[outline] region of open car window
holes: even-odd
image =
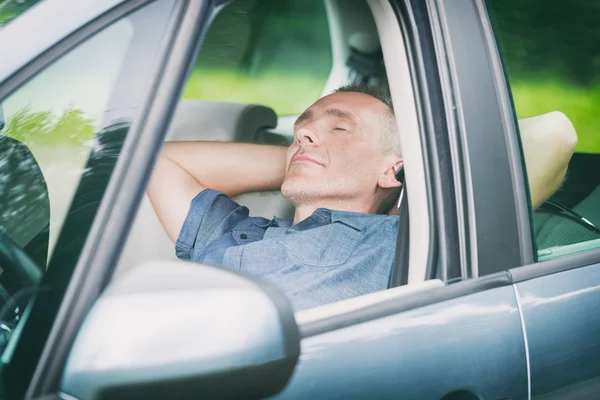
[[[334,75],[339,82],[330,90],[349,83],[368,83],[384,92],[388,92],[382,53],[372,11],[366,2],[354,1],[350,10],[341,4],[327,8],[321,0],[300,3],[293,1],[275,4],[232,2],[219,11],[206,34],[206,41],[201,47],[181,100],[177,106],[163,151],[189,141],[200,142],[189,146],[219,142],[245,143],[288,147],[291,132],[282,119],[303,112],[320,98]],[[174,220],[167,214],[161,215],[156,206],[161,200],[155,201],[163,192],[180,193],[159,184],[155,199],[150,188],[139,209],[116,273],[117,279],[130,268],[145,261],[181,258],[257,276],[273,277],[289,289],[300,281],[276,277],[287,270],[299,274],[298,270],[324,270],[320,279],[338,274],[346,267],[358,275],[365,271],[379,271],[376,284],[365,279],[352,293],[364,294],[388,288],[396,250],[398,215],[386,215],[397,201],[398,195],[385,211],[371,212],[382,221],[382,230],[369,226],[361,233],[366,222],[339,220],[340,210],[323,220],[343,226],[343,232],[338,235],[332,230],[299,237],[293,244],[290,235],[274,238],[293,226],[295,211],[291,202],[276,189],[233,195],[226,200],[204,190],[205,186],[192,188],[193,199],[169,208],[180,210],[184,225],[165,229]],[[355,296],[337,288],[333,282],[310,293],[306,298],[314,297],[315,305]],[[238,174],[252,180],[251,167],[264,161],[237,158],[234,153],[220,153],[219,160],[236,159]],[[358,60],[354,58],[354,32],[371,41],[368,56]],[[374,236],[370,230],[381,236],[381,253],[367,248],[366,241]],[[405,54],[401,48],[389,63],[406,63]],[[256,46],[250,48],[247,36],[254,28],[257,32]],[[249,226],[252,222],[269,228],[266,234]],[[331,48],[345,48],[332,63]],[[208,172],[218,168],[214,162],[209,170],[196,163],[195,170]],[[306,273],[302,290],[309,291],[311,278]],[[230,216],[245,213],[243,206],[248,208],[247,220]],[[404,102],[412,102],[413,98],[401,90]],[[233,30],[231,20],[241,19],[240,26]],[[202,218],[202,226],[184,222]],[[272,242],[272,247],[261,252],[258,247],[267,245]],[[383,152],[381,143],[376,143],[377,151]],[[412,108],[403,108],[401,112],[410,113]],[[336,70],[337,61],[345,68]],[[154,174],[162,164],[160,157]],[[306,83],[307,74],[311,75],[310,84]],[[359,61],[371,63],[365,68]],[[352,171],[348,171],[348,179],[353,179]],[[319,298],[326,292],[330,298]],[[389,23],[398,24],[395,17]]]
[[[507,1],[490,0],[488,5],[507,74],[518,119],[526,119],[520,126],[524,157],[530,159],[526,165],[531,193],[544,188],[533,187],[540,178],[562,162],[568,163],[568,168],[560,174],[562,182],[555,182],[558,190],[532,212],[533,232],[538,257],[541,261],[600,247],[600,175],[596,173],[600,167],[600,123],[597,118],[600,107],[600,74],[596,66],[600,51],[595,44],[600,38],[593,15],[597,15],[599,5],[594,1],[582,1],[568,4],[558,1],[533,1],[526,4]],[[552,148],[553,144],[558,150],[554,162],[542,167],[538,166],[531,148]],[[553,122],[534,137],[526,137],[528,129],[538,123],[529,117],[544,115]],[[576,141],[577,146],[571,158],[571,150]],[[556,111],[563,114],[548,114]]]

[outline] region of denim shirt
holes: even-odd
[[[282,290],[290,299],[295,310],[300,310],[365,294],[386,289],[391,276],[399,220],[398,216],[377,215],[348,212],[319,208],[308,218],[295,225],[289,221],[275,217],[271,220],[260,217],[249,217],[249,211],[222,193],[206,189],[194,198],[176,244],[176,255],[182,259],[188,259],[253,275],[271,282]]]

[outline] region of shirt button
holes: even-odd
[[[244,233],[243,232],[240,236],[241,239],[247,239],[247,235]]]

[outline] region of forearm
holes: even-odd
[[[175,242],[183,224],[193,198],[199,193],[207,188],[222,192],[232,197],[245,193],[259,191],[275,191],[280,189],[285,174],[285,156],[286,148],[273,146],[217,142],[166,142],[160,154],[148,186],[147,192],[155,212],[171,239]]]
[[[245,193],[263,191],[275,191],[279,190],[283,181],[285,172],[285,161],[286,147],[273,146],[239,143],[217,142],[167,142],[164,147],[161,157],[169,159],[197,181],[202,188],[208,188],[222,192],[232,197]]]

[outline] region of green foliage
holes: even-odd
[[[600,78],[600,2],[593,0],[568,1],[564,0],[530,0],[525,2],[514,0],[488,0],[487,3],[511,86],[516,109],[520,118],[557,110],[567,115],[574,125],[579,138],[577,152],[600,152]]]
[[[41,0],[22,0],[18,1],[12,0],[0,0],[0,29],[14,19],[31,7]]]
[[[309,74],[295,74],[284,70],[267,72],[256,76],[252,76],[233,70],[195,69],[192,73],[183,94],[183,98],[258,104],[268,106],[274,109],[278,115],[294,115],[300,113],[320,96],[324,84],[324,80]]]
[[[93,119],[87,118],[81,110],[69,106],[61,115],[57,117],[50,111],[45,111],[35,112],[28,108],[24,108],[15,113],[7,122],[5,129],[2,131],[2,135],[14,138],[27,145],[31,150],[38,146],[44,146],[53,145],[61,143],[83,143],[93,138],[95,134],[95,129],[93,123]]]
[[[581,85],[595,84],[600,78],[600,2],[593,0],[570,1],[566,0],[530,0],[526,1],[510,0],[487,0],[488,7],[510,76],[518,76],[523,79],[538,79],[542,76],[551,76],[569,82]]]
[[[537,80],[512,81],[511,86],[516,109],[520,119],[553,111],[562,111],[572,122],[577,132],[579,140],[576,151],[583,152],[600,153],[600,122],[598,118],[600,110],[600,84],[587,87],[565,82],[558,79],[545,78]]]
[[[319,97],[329,74],[332,64],[331,45],[326,13],[323,0],[250,0],[233,2],[218,14],[208,31],[193,71],[183,94],[183,98],[260,104],[272,107],[280,115],[298,114]]]

